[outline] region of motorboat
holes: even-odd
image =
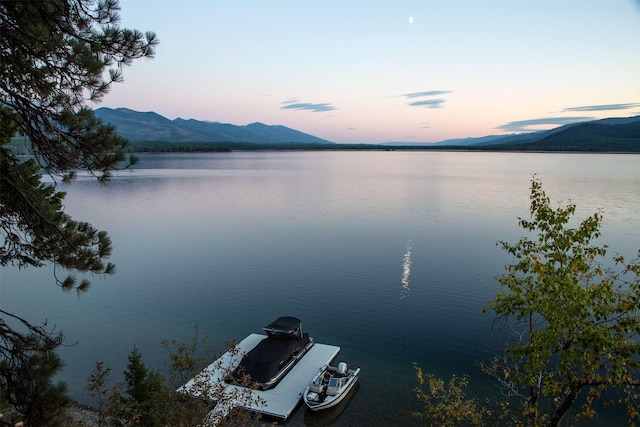
[[[247,378],[260,389],[267,390],[276,386],[279,382],[309,350],[314,344],[313,339],[309,337],[309,333],[303,332],[300,320],[290,315],[278,318],[263,328],[267,335],[253,348],[244,355],[239,364],[233,371],[231,375],[233,382],[243,381]]]
[[[316,411],[333,407],[344,399],[357,382],[360,368],[352,369],[348,369],[346,362],[341,362],[335,367],[326,365],[320,369],[320,373],[316,374],[303,394],[303,398],[305,403],[312,411]]]

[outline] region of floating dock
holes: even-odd
[[[227,352],[179,389],[178,392],[201,398],[206,398],[200,390],[221,390],[221,394],[215,407],[208,415],[207,421],[213,424],[218,420],[224,417],[232,407],[242,407],[266,415],[284,420],[288,418],[299,403],[306,387],[320,369],[334,359],[340,351],[340,347],[330,345],[315,343],[309,350],[273,389],[265,390],[255,390],[230,384],[224,383],[225,376],[238,366],[244,354],[251,350],[266,336],[259,334],[251,334],[238,344],[238,350],[233,353]]]

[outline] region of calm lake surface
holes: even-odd
[[[148,367],[164,371],[168,359],[161,340],[189,341],[196,325],[216,352],[225,350],[224,341],[239,340],[284,314],[301,318],[304,328],[317,342],[341,346],[339,359],[362,368],[360,386],[346,405],[328,413],[310,414],[301,405],[286,425],[418,425],[410,413],[420,408],[412,390],[417,384],[412,363],[438,375],[466,374],[471,377],[471,393],[483,396],[495,389],[474,364],[499,352],[503,341],[492,325],[493,316],[480,311],[498,290],[494,278],[510,260],[495,244],[498,240],[516,241],[521,235],[516,218],[528,216],[530,178],[537,173],[554,205],[571,200],[577,204],[579,220],[601,209],[605,212],[602,242],[609,244],[611,257],[617,252],[632,258],[640,247],[640,155],[466,153],[460,152],[242,152],[219,154],[143,155],[135,171],[118,173],[106,187],[82,177],[66,189],[65,210],[76,219],[87,221],[111,234],[116,275],[93,278],[92,288],[83,296],[63,292],[53,284],[53,269],[2,269],[0,306],[37,324],[46,320],[64,332],[69,345],[59,351],[67,365],[60,377],[67,382],[74,398],[87,404],[93,401],[82,391],[97,360],[113,369],[112,378],[121,380],[128,354],[136,345]]]

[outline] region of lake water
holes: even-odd
[[[633,155],[394,152],[246,152],[218,154],[143,155],[135,171],[118,173],[106,187],[82,177],[67,188],[66,212],[107,231],[112,237],[117,274],[93,279],[92,289],[80,298],[53,285],[52,269],[2,269],[1,307],[37,323],[45,320],[63,330],[70,346],[59,351],[68,364],[61,375],[76,400],[91,402],[82,390],[96,360],[104,361],[118,379],[135,344],[149,368],[163,370],[168,359],[159,342],[166,339],[188,342],[196,325],[216,351],[223,351],[225,341],[244,338],[280,315],[296,315],[316,342],[341,346],[340,359],[362,368],[360,386],[347,405],[337,412],[311,414],[299,407],[287,425],[418,425],[410,413],[421,408],[413,395],[416,384],[413,362],[436,375],[466,374],[471,377],[471,392],[481,396],[495,389],[474,364],[500,351],[502,341],[492,329],[492,316],[480,310],[497,290],[494,278],[510,260],[495,244],[497,240],[516,241],[521,234],[516,217],[528,217],[530,178],[536,173],[554,204],[574,201],[580,220],[601,208],[605,216],[602,240],[615,252],[634,257],[640,245],[640,156]]]

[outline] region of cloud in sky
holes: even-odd
[[[441,108],[442,104],[447,100],[440,98],[436,99],[430,99],[415,101],[409,103],[406,105],[413,106],[423,107],[430,108]]]
[[[403,96],[406,98],[411,98],[424,97],[435,96],[444,95],[449,93],[452,91],[444,90],[436,90],[432,91],[419,92],[404,94]]]
[[[336,107],[335,107],[329,103],[308,103],[298,102],[298,99],[293,99],[291,100],[283,101],[281,109],[307,110],[313,112],[324,112],[336,110]]]
[[[573,117],[555,117],[532,119],[527,120],[513,121],[497,127],[496,129],[511,132],[530,132],[538,129],[532,129],[533,126],[557,125],[559,126],[568,124],[594,120],[594,117],[585,117],[575,116]]]
[[[435,90],[431,91],[427,91],[409,93],[402,95],[405,99],[425,98],[429,99],[422,99],[414,101],[408,102],[407,105],[410,106],[430,108],[441,108],[443,103],[447,101],[443,98],[436,98],[434,99],[429,97],[444,95],[449,93],[452,91],[444,90]]]
[[[618,110],[622,110],[634,108],[640,106],[640,103],[617,103],[619,104],[614,104],[594,105],[590,106],[570,107],[563,110],[565,112],[593,111],[601,111]]]

